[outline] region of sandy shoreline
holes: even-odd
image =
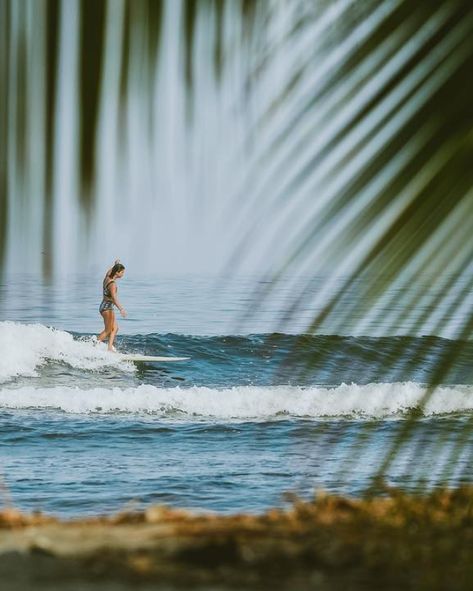
[[[315,587],[319,589],[376,589],[382,583],[383,588],[447,589],[468,589],[473,587],[473,488],[437,492],[423,497],[391,492],[389,496],[360,500],[318,495],[312,503],[295,500],[289,510],[273,509],[259,516],[241,514],[230,516],[196,513],[159,506],[151,507],[144,512],[64,521],[40,514],[24,515],[13,509],[6,509],[0,513],[0,575],[3,589],[49,588],[53,584],[64,589],[96,589],[161,588],[172,589],[190,586],[204,589],[266,588],[289,589]]]

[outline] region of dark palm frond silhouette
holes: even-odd
[[[268,211],[302,194],[296,214],[303,221],[290,240],[284,271],[308,267],[316,257],[325,255],[332,267],[344,265],[350,269],[348,283],[368,273],[410,283],[415,274],[448,270],[453,274],[460,268],[469,276],[465,263],[471,251],[469,240],[456,240],[455,232],[462,230],[471,205],[470,192],[472,177],[470,165],[471,115],[471,89],[467,74],[471,66],[471,41],[472,13],[463,6],[445,6],[442,14],[438,4],[410,5],[397,3],[406,22],[393,20],[397,13],[388,15],[378,26],[402,33],[390,41],[390,59],[385,62],[386,75],[383,85],[374,85],[358,113],[354,105],[371,81],[366,63],[377,50],[378,27],[366,35],[365,44],[355,47],[345,58],[346,70],[366,72],[355,87],[349,87],[351,101],[336,105],[329,95],[337,93],[345,78],[344,69],[328,75],[327,80],[308,93],[306,101],[257,161],[255,169],[276,162],[269,184],[260,192],[268,201]],[[384,292],[381,282],[366,282],[366,297],[375,298]],[[325,122],[310,130],[311,111],[324,110]],[[335,310],[336,300],[313,321],[315,330]],[[280,160],[277,152],[283,141],[295,147]],[[415,36],[407,53],[405,35],[417,30],[419,40]],[[242,237],[241,253],[246,244],[254,245],[250,232]],[[344,118],[347,124],[331,130],[335,118]],[[445,254],[453,250],[457,256],[449,256],[450,270],[446,266]],[[305,148],[304,159],[300,158],[301,151],[311,140],[314,148]],[[341,324],[346,319],[337,311],[337,319]],[[341,290],[336,301],[343,299]],[[375,69],[372,79],[380,74]]]
[[[5,254],[7,220],[8,216],[7,205],[8,177],[7,143],[8,117],[8,95],[4,91],[0,107],[0,212],[0,270],[3,266],[2,264]],[[7,2],[0,2],[0,82],[8,80],[10,41],[9,28],[5,26],[9,18],[9,7]]]
[[[333,16],[333,4],[312,21],[308,18],[300,27],[308,31],[326,19],[327,29],[318,31],[317,51],[307,57],[261,118],[261,132],[270,127],[273,139],[257,157],[248,184],[262,176],[266,179],[253,198],[267,200],[266,214],[286,208],[274,239],[281,239],[281,227],[296,228],[286,239],[287,257],[272,270],[273,281],[254,294],[255,305],[248,315],[256,314],[272,287],[286,273],[306,272],[308,279],[285,318],[286,323],[311,304],[316,312],[306,332],[340,334],[357,313],[360,317],[354,328],[388,318],[388,330],[409,316],[413,333],[423,334],[424,329],[440,335],[457,309],[463,310],[464,322],[455,335],[456,341],[435,355],[435,341],[421,340],[409,358],[396,368],[397,381],[403,381],[413,366],[428,355],[434,361],[428,387],[419,405],[421,409],[467,345],[473,326],[473,307],[470,296],[473,285],[473,239],[470,228],[473,210],[473,108],[473,82],[470,75],[473,65],[473,8],[468,2],[396,2],[386,3],[366,2],[360,11],[356,3],[345,3],[345,9]],[[310,269],[328,269],[321,261],[329,261],[332,274],[342,277],[337,289],[324,296],[314,295]],[[412,431],[418,409],[406,421],[378,472],[383,475]],[[236,252],[241,253],[257,244],[258,225],[249,225]],[[467,423],[451,453],[450,463],[455,464],[473,425]],[[282,125],[272,125],[278,111],[297,101],[292,117],[280,118]],[[360,436],[353,453],[360,454],[370,426]],[[436,295],[429,308],[422,309],[421,302],[435,290]],[[313,365],[319,364],[323,353],[314,356]],[[271,259],[269,247],[261,257]],[[355,284],[360,296],[352,299]],[[304,86],[311,76],[314,86]],[[399,354],[404,345],[399,340]],[[284,42],[291,43],[291,34]]]

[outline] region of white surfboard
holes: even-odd
[[[155,356],[149,356],[138,354],[119,354],[120,359],[124,361],[139,362],[173,362],[189,360],[189,357],[177,357]]]

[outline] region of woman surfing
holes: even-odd
[[[125,271],[125,267],[121,264],[119,260],[116,260],[114,265],[107,272],[103,281],[103,298],[99,308],[99,311],[103,318],[105,327],[103,331],[98,335],[97,340],[102,343],[108,336],[108,351],[117,352],[113,344],[118,331],[118,327],[113,306],[115,305],[119,310],[124,319],[127,315],[125,310],[121,305],[117,297],[117,289],[116,280],[121,279]]]

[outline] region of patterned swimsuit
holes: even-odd
[[[109,288],[109,284],[114,283],[114,280],[110,280],[107,284],[104,280],[103,291],[103,299],[100,305],[99,310],[100,313],[104,311],[111,310],[113,310],[113,302],[111,298],[111,293]]]

